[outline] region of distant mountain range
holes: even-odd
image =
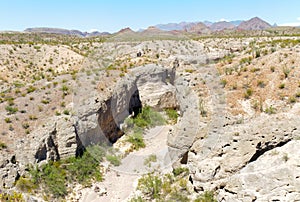
[[[179,22],[181,23],[177,23],[159,24],[154,26],[160,29],[165,31],[180,30],[184,30],[187,28],[185,27],[190,27],[199,23],[200,22]],[[218,23],[222,22],[217,22],[204,21],[200,23],[202,23],[208,27],[215,26],[214,24]],[[235,21],[231,21],[226,23],[229,23],[235,26],[237,26],[242,22],[244,22],[241,20],[237,20]],[[221,21],[223,22],[227,22],[225,21]]]
[[[221,31],[227,29],[236,29],[234,28],[241,30],[261,30],[266,29],[271,27],[271,25],[263,20],[257,17],[255,17],[251,19],[246,21],[240,20],[231,21],[227,22],[227,21],[212,22],[208,21],[200,22],[185,22],[177,23],[159,24],[154,26],[158,28],[165,31],[180,30],[186,30],[187,27],[191,28],[191,27],[195,26],[199,26],[199,23],[203,23],[201,24],[207,26],[206,28],[210,29],[212,31]]]
[[[140,30],[139,32],[135,32],[129,28],[125,28],[114,34],[128,35],[126,36],[134,35],[138,33],[142,36],[145,35],[157,34],[157,33],[166,35],[175,35],[186,32],[189,33],[202,34],[206,34],[214,32],[219,32],[225,30],[262,30],[267,29],[273,27],[269,23],[257,17],[255,17],[245,21],[240,20],[232,21],[226,22],[228,21],[212,22],[208,21],[200,22],[186,22],[176,23],[160,24],[153,26],[151,26],[144,30]],[[40,28],[28,28],[23,32],[44,33],[60,34],[69,35],[74,35],[83,37],[100,36],[110,35],[112,33],[104,32],[99,32],[97,31],[89,33],[90,32],[82,32],[78,30],[72,30],[56,28],[38,27]]]
[[[37,28],[28,28],[23,31],[25,32],[42,33],[60,34],[67,35],[74,35],[84,37],[101,36],[108,35],[111,33],[107,32],[97,32],[99,31],[91,32],[82,32],[78,30],[72,30],[57,28],[39,27]]]

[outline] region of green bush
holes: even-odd
[[[251,98],[250,97],[253,93],[253,92],[252,88],[247,88],[244,94],[244,97],[247,99]]]
[[[99,146],[92,146],[88,147],[81,157],[72,157],[67,159],[54,162],[50,161],[39,168],[37,167],[29,166],[30,181],[37,187],[41,187],[48,192],[47,195],[51,194],[53,197],[58,198],[63,197],[67,195],[67,183],[72,183],[76,182],[84,185],[88,185],[93,180],[102,181],[102,175],[99,168],[100,161],[102,160],[105,153],[103,149]]]
[[[146,146],[144,141],[142,133],[134,133],[132,134],[127,137],[127,141],[131,143],[132,145],[133,143],[133,148],[136,150],[140,150],[138,149],[143,148]]]
[[[214,196],[214,193],[211,191],[206,191],[195,200],[193,201],[196,202],[217,202],[217,201]]]
[[[68,86],[67,85],[63,85],[61,89],[61,91],[62,91],[64,95],[68,95],[70,90]]]
[[[290,96],[288,100],[289,103],[295,103],[297,101],[295,96]]]
[[[265,109],[265,113],[270,114],[275,114],[276,113],[276,109],[272,106],[269,106],[269,107]]]
[[[50,101],[46,99],[42,99],[44,100],[41,100],[41,103],[45,104],[49,104],[50,102]]]
[[[187,196],[179,191],[176,190],[176,191],[171,192],[169,201],[183,202],[187,202],[190,201],[188,197],[189,196]]]
[[[63,112],[64,115],[70,115],[70,111],[67,109],[66,108]]]
[[[144,161],[144,165],[146,165],[150,167],[152,162],[157,162],[157,156],[153,154],[149,155]]]
[[[13,202],[25,202],[24,197],[23,199],[22,193],[18,193],[13,191],[11,194],[5,193],[0,193],[0,201]]]
[[[16,187],[20,190],[24,192],[32,192],[32,190],[37,188],[37,185],[30,179],[28,179],[24,177],[20,177],[18,181],[16,183]]]
[[[221,84],[223,88],[227,85],[227,80],[225,79],[221,79],[220,81],[220,85]]]
[[[178,118],[178,114],[176,110],[174,109],[167,109],[165,110],[167,115],[169,119],[170,120],[176,123]]]
[[[8,148],[7,147],[7,145],[3,142],[0,141],[0,150]]]
[[[115,166],[119,166],[121,163],[120,158],[118,156],[114,155],[107,155],[106,158],[111,164]]]
[[[283,83],[282,82],[279,86],[279,89],[284,89],[285,88],[285,84]]]
[[[35,87],[31,85],[32,86],[30,86],[26,89],[27,91],[27,93],[31,93],[35,91],[36,89],[36,87]]]
[[[178,167],[178,168],[173,169],[173,173],[175,177],[182,174],[183,173],[188,174],[189,173],[189,169],[187,168],[182,167]]]
[[[12,123],[11,119],[7,117],[8,118],[6,118],[3,120],[7,123]]]
[[[18,108],[10,106],[6,106],[5,108],[9,115],[10,114],[16,114],[14,113],[18,112]]]
[[[66,178],[66,174],[65,170],[61,167],[61,162],[56,162],[50,161],[50,162],[42,166],[41,170],[40,171],[40,181],[45,185],[45,189],[50,192],[53,196],[57,198],[60,197],[67,195]]]
[[[184,176],[176,176],[170,173],[162,176],[160,174],[148,173],[140,178],[138,182],[137,190],[141,191],[142,195],[149,201],[180,201],[185,202],[190,201],[189,196],[190,192],[189,192],[187,184],[188,182],[188,175]],[[138,197],[131,201],[141,201]]]
[[[165,124],[165,121],[161,114],[158,112],[154,111],[151,107],[147,106],[143,108],[141,114],[140,112],[134,120],[135,124],[137,127],[141,127],[143,128],[147,127],[147,128],[156,126]]]
[[[157,176],[153,174],[146,174],[148,175],[144,175],[143,177],[139,179],[137,189],[139,190],[145,195],[151,198],[152,199],[159,199],[161,194],[162,185],[162,181],[159,176]]]
[[[103,180],[102,179],[102,175],[98,168],[100,163],[101,162],[103,158],[105,153],[103,149],[98,146],[92,146],[87,148],[87,149],[81,157],[72,157],[66,160],[67,165],[65,169],[69,172],[68,178],[70,182],[74,181],[79,183],[82,184],[89,184],[92,179],[99,181]]]
[[[129,201],[132,202],[144,202],[145,200],[140,196],[136,198],[133,198]]]
[[[282,72],[283,70],[284,77],[287,78],[291,71],[289,68],[285,67],[283,67]]]

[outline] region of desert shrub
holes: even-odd
[[[49,101],[50,100],[45,99],[41,100],[41,103],[44,104],[49,104],[51,102]]]
[[[199,107],[200,113],[202,117],[206,117],[207,116],[207,112],[204,106],[204,101],[205,100],[201,99],[199,101]]]
[[[6,118],[3,120],[7,123],[12,123],[11,119],[7,117],[8,118]]]
[[[258,48],[255,52],[255,58],[257,58],[261,56],[261,50],[259,49]]]
[[[250,97],[253,93],[253,92],[252,88],[247,88],[244,94],[244,98],[249,99]]]
[[[118,156],[114,155],[106,155],[106,159],[113,165],[115,166],[119,166],[121,163],[120,158]]]
[[[30,179],[28,179],[24,177],[20,177],[16,183],[16,187],[20,190],[24,192],[32,192],[33,189],[36,189],[37,185]]]
[[[31,85],[26,89],[27,91],[27,93],[31,93],[35,91],[36,89],[37,88]]]
[[[173,173],[175,177],[182,174],[183,173],[188,174],[189,173],[189,169],[187,168],[182,167],[178,167],[178,168],[173,169]]]
[[[156,162],[157,160],[157,156],[153,154],[149,155],[144,161],[144,165],[148,165],[150,167],[152,162]]]
[[[285,67],[283,67],[282,72],[283,70],[284,77],[287,78],[291,70],[289,68]]]
[[[23,199],[22,193],[18,193],[13,191],[13,192],[9,194],[7,193],[0,193],[0,201],[13,202],[25,202],[24,197]]]
[[[33,167],[32,165],[28,167],[31,182],[37,187],[42,187],[47,193],[47,195],[51,194],[54,198],[59,198],[63,197],[67,195],[67,183],[71,183],[76,182],[84,185],[88,185],[92,180],[102,181],[102,175],[99,169],[99,162],[102,160],[105,153],[103,149],[99,146],[95,145],[87,148],[83,155],[78,157],[71,157],[67,159],[58,161],[50,161],[40,167]]]
[[[30,126],[28,122],[24,122],[23,124],[22,122],[22,126],[24,129],[28,129]]]
[[[137,189],[141,191],[145,196],[147,196],[152,199],[159,199],[161,194],[162,185],[162,181],[159,176],[157,176],[153,174],[148,174],[139,179]]]
[[[135,198],[130,199],[130,202],[144,202],[145,200],[140,196]]]
[[[140,150],[138,149],[143,148],[146,146],[143,139],[143,130],[146,128],[150,128],[156,126],[165,124],[165,120],[159,112],[155,111],[151,108],[149,106],[145,106],[140,113],[138,113],[136,117],[131,118],[127,118],[124,122],[126,126],[125,130],[128,135],[126,141],[131,143],[133,145],[133,149]]]
[[[261,87],[259,88],[264,88],[265,86],[265,85],[264,81],[260,80],[257,82],[257,86]]]
[[[251,69],[250,72],[254,73],[260,71],[260,68],[255,67]]]
[[[37,115],[29,115],[29,120],[36,120],[39,119],[35,116]]]
[[[134,121],[134,125],[138,127],[145,128],[153,127],[156,126],[165,124],[165,120],[164,119],[160,113],[153,110],[151,107],[147,106],[142,109],[141,113],[140,113],[133,119]]]
[[[275,72],[275,67],[273,66],[271,66],[270,69],[272,72]]]
[[[7,147],[7,145],[3,142],[0,141],[0,150],[8,148]]]
[[[205,191],[204,193],[199,196],[196,200],[193,201],[195,202],[217,202],[217,200],[216,200],[213,192],[211,191]]]
[[[67,193],[66,180],[65,182],[66,177],[66,173],[64,169],[62,169],[61,164],[61,162],[55,162],[51,161],[48,163],[43,165],[40,170],[40,180],[43,185],[44,185],[46,190],[52,194],[56,198],[65,196]]]
[[[226,87],[227,81],[226,79],[225,79],[221,79],[220,82],[220,83],[224,89],[225,85]]]
[[[152,173],[149,173],[144,175],[139,179],[137,188],[141,193],[146,201],[181,201],[185,202],[190,201],[189,196],[190,192],[187,184],[188,182],[188,175],[180,175],[175,176],[172,172],[164,175]],[[186,172],[186,169],[179,169],[180,173]],[[138,197],[131,201],[140,201]]]
[[[5,108],[9,115],[12,114],[16,114],[14,113],[18,112],[18,108],[17,107],[7,106]]]
[[[67,109],[66,108],[63,112],[64,115],[70,115],[70,111]]]
[[[170,120],[176,123],[178,118],[178,114],[176,110],[174,109],[167,109],[165,110],[167,115],[169,119]]]
[[[282,158],[286,163],[289,159],[288,154],[287,153],[283,153],[285,154],[282,156]]]
[[[285,88],[285,84],[283,83],[282,82],[279,86],[279,89],[284,89]]]
[[[296,97],[294,96],[290,96],[288,100],[289,103],[295,103],[296,101]]]
[[[246,57],[241,59],[239,63],[242,65],[243,64],[251,64],[252,59],[251,55],[250,57]]]
[[[69,174],[68,177],[69,181],[74,181],[83,184],[88,184],[93,179],[100,181],[102,180],[102,175],[98,168],[99,167],[99,163],[101,162],[103,158],[105,153],[103,149],[99,146],[93,146],[87,148],[87,149],[81,157],[72,157],[66,160],[67,165],[66,168]]]
[[[136,132],[132,133],[134,134],[128,135],[128,136],[126,141],[131,143],[133,145],[133,149],[138,150],[141,148],[144,148],[146,146],[144,141],[142,133]]]
[[[270,106],[265,109],[265,113],[270,114],[275,114],[276,113],[276,109],[272,106]]]
[[[192,73],[196,70],[190,69],[185,69],[185,72],[190,73]]]

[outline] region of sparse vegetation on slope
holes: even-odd
[[[30,192],[36,192],[38,189],[43,191],[46,195],[50,196],[51,195],[55,198],[61,198],[66,196],[69,192],[67,184],[71,185],[75,183],[79,183],[88,186],[93,180],[98,181],[102,181],[102,174],[99,169],[100,168],[100,164],[105,154],[104,150],[99,146],[92,146],[88,147],[81,157],[72,157],[67,159],[56,161],[55,162],[51,161],[45,164],[40,167],[29,166],[29,175],[25,177],[21,177],[16,184],[19,189],[23,191]]]
[[[163,175],[154,173],[149,173],[144,175],[139,179],[137,188],[143,195],[131,199],[131,202],[140,201],[172,201],[193,202],[191,201],[200,202],[214,202],[218,201],[215,198],[214,193],[210,191],[206,191],[195,199],[189,198],[192,191],[188,186],[188,177],[189,171],[187,168],[183,168],[179,167],[181,168],[177,168],[171,173]]]

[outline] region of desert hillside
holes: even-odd
[[[297,33],[299,29],[270,28],[270,24],[255,18],[238,25],[241,30],[236,30],[232,24],[224,23],[213,24],[210,28],[202,23],[194,24],[182,31],[163,31],[153,26],[141,32],[135,32],[128,28],[111,35],[86,37],[39,32],[13,33],[1,33],[0,42],[0,201],[181,201],[300,201],[300,191],[299,149],[300,143],[300,38]]]

